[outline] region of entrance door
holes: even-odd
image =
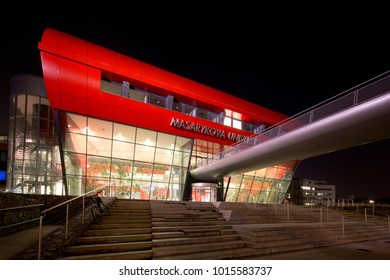
[[[192,201],[203,202],[216,202],[217,192],[217,184],[211,183],[193,183],[192,186]]]

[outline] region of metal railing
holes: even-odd
[[[208,165],[220,159],[228,157],[259,144],[270,140],[313,123],[340,112],[364,103],[382,95],[389,93],[390,89],[390,70],[365,82],[324,101],[270,127],[260,134],[257,134],[242,141],[234,144],[211,156],[196,163],[194,168]]]
[[[327,218],[328,221],[329,219],[329,211],[333,211],[331,212],[337,215],[340,216],[341,216],[341,220],[342,232],[343,239],[345,236],[345,218],[343,214],[338,213],[338,212],[331,209],[330,210],[328,206],[326,207],[320,206],[320,224],[322,227],[323,217],[323,208],[326,208]]]
[[[0,212],[10,211],[23,209],[35,207],[40,207],[45,205],[43,204],[33,204],[35,205],[30,205],[14,207],[4,208],[0,209]],[[31,219],[21,222],[15,223],[0,227],[0,231],[3,229],[12,227],[23,224],[29,223],[40,219],[38,218],[40,217]]]
[[[387,217],[389,233],[390,233],[390,215],[387,214],[380,211],[374,209],[374,207],[370,208],[365,208],[364,211],[365,223],[368,223],[368,216],[367,211],[372,211],[372,215],[373,217],[376,213],[382,216],[386,216]]]
[[[85,197],[90,194],[95,193],[96,193],[102,190],[107,187],[101,187],[96,189],[95,189],[86,193],[76,197],[68,200],[57,205],[42,211],[39,220],[39,225],[38,246],[38,255],[37,259],[40,260],[41,255],[42,239],[42,233],[43,219],[46,215],[49,212],[59,207],[66,205],[66,211],[65,216],[66,214],[65,225],[65,239],[69,238],[68,237],[69,215],[69,205],[70,203],[79,199],[82,199],[82,216],[81,223],[84,224],[85,214]]]

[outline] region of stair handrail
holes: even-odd
[[[65,239],[67,239],[68,230],[69,216],[69,206],[70,202],[77,200],[81,198],[82,198],[82,219],[81,223],[84,224],[85,210],[85,197],[90,194],[99,192],[105,188],[106,188],[104,185],[103,187],[97,188],[88,192],[68,200],[49,208],[42,211],[41,212],[39,220],[39,224],[38,243],[38,254],[37,259],[40,260],[41,255],[42,231],[43,219],[46,215],[48,212],[61,206],[66,205],[66,211],[65,230]]]
[[[2,211],[15,210],[24,208],[37,207],[43,206],[45,204],[35,204],[31,205],[28,205],[15,207],[3,208],[0,209],[0,213]]]
[[[15,210],[29,208],[36,207],[40,207],[44,205],[45,204],[35,204],[31,205],[27,205],[23,206],[13,207],[4,208],[0,209],[0,212],[10,211]],[[19,225],[24,224],[38,220],[40,218],[35,218],[24,221],[7,225],[0,227],[0,230],[7,228],[8,228]]]
[[[373,209],[375,208],[366,208],[368,207],[364,208],[365,221],[366,225],[368,221],[367,218],[367,211],[372,211],[372,214],[373,216],[377,213],[383,216],[386,216],[388,221],[389,234],[390,232],[390,215],[389,215],[386,213],[376,210]]]

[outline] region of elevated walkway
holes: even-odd
[[[350,90],[340,94],[320,104],[269,129],[262,133],[228,148],[197,164],[190,172],[196,180],[206,182],[214,182],[218,179],[250,171],[275,165],[299,160],[351,147],[390,138],[390,76],[388,72]]]

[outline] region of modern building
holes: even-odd
[[[336,185],[328,185],[325,181],[321,181],[309,179],[299,178],[293,178],[287,193],[287,198],[295,204],[300,205],[334,205],[336,201]]]
[[[199,182],[191,176],[190,170],[198,161],[261,132],[287,118],[282,114],[172,73],[48,27],[44,32],[38,45],[41,55],[43,78],[29,75],[17,75],[11,81],[7,184],[7,192],[67,195],[79,195],[98,187],[105,187],[105,195],[129,199],[219,201],[260,203],[282,203],[299,162],[294,161],[224,178],[215,182]]]

